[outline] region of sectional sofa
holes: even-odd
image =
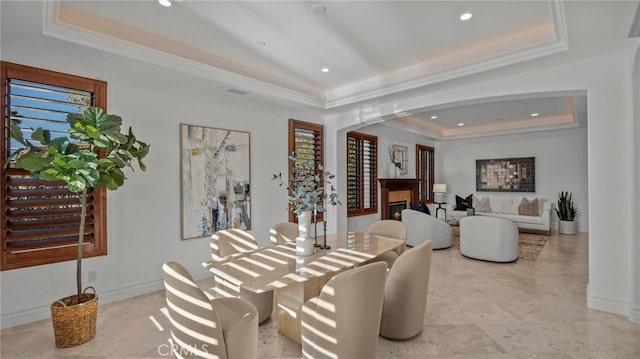
[[[448,212],[451,213],[451,219],[457,222],[462,218],[467,215],[467,211],[461,203],[460,199],[470,199],[476,215],[490,216],[508,219],[514,222],[517,226],[520,232],[536,233],[549,235],[551,227],[551,216],[552,204],[550,201],[538,198],[529,198],[521,196],[472,195],[465,198],[457,197],[456,205],[449,206]]]

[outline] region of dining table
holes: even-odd
[[[318,237],[317,243],[327,245],[331,248],[325,249],[315,246],[312,255],[297,255],[295,242],[267,246],[230,255],[218,260],[205,261],[203,266],[213,273],[215,279],[225,281],[233,285],[255,293],[273,291],[279,332],[294,341],[301,343],[301,311],[304,303],[319,294],[325,284],[333,277],[339,273],[358,266],[376,261],[381,254],[391,251],[404,251],[405,241],[400,239],[371,234],[364,232],[343,232],[327,235],[326,239],[322,236]]]

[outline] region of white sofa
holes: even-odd
[[[473,205],[476,215],[497,217],[511,220],[516,224],[520,232],[537,233],[549,235],[551,227],[551,217],[552,203],[547,200],[536,198],[538,202],[538,216],[532,216],[518,214],[518,209],[523,197],[521,196],[500,196],[479,194],[473,196]],[[448,211],[451,215],[451,219],[459,222],[461,218],[467,216],[467,212],[463,211],[455,210],[455,204],[449,207]],[[483,211],[478,209],[478,200],[488,197],[490,206],[490,211]],[[532,197],[527,200],[535,199]]]

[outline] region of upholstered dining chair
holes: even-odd
[[[176,262],[166,262],[163,266],[166,301],[169,315],[172,344],[172,353],[175,357],[232,359],[237,358],[256,358],[258,341],[258,314],[256,309],[251,303],[239,298],[224,298],[210,299],[194,282],[191,276],[183,266]]]
[[[220,260],[230,255],[258,248],[257,242],[254,236],[249,232],[239,229],[228,229],[215,232],[212,236],[210,243],[212,260]],[[246,289],[241,286],[239,288],[234,284],[217,277],[215,277],[216,285],[213,290],[219,297],[239,297],[252,303],[258,309],[259,324],[270,318],[273,308],[273,291],[258,293],[253,292]]]
[[[380,335],[386,338],[396,340],[404,340],[411,339],[419,335],[423,328],[429,281],[433,244],[432,240],[428,240],[407,250],[398,257],[388,274],[380,330]]]
[[[368,226],[368,233],[402,240],[406,242],[407,236],[407,229],[405,224],[400,221],[394,220],[377,220]],[[377,259],[386,261],[390,269],[397,257],[404,251],[404,245],[398,249],[381,254]]]
[[[318,296],[310,299],[303,305],[301,318],[302,322],[302,352],[303,358],[376,358],[378,337],[386,276],[386,265],[382,262],[374,262],[339,273],[326,283]]]
[[[289,242],[294,242],[299,235],[298,223],[288,222],[280,222],[273,225],[270,230],[270,240],[273,245],[282,244]]]
[[[427,240],[432,240],[434,249],[442,249],[451,247],[452,243],[452,231],[450,225],[443,221],[420,211],[409,209],[404,209],[401,213],[401,221],[406,225],[407,231],[407,246],[414,247]]]

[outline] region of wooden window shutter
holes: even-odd
[[[2,270],[12,269],[76,259],[80,219],[80,203],[76,194],[69,191],[63,182],[50,182],[31,177],[27,171],[15,168],[10,163],[0,179],[3,199],[1,204],[2,236],[2,254],[0,265]],[[79,111],[88,105],[106,108],[106,82],[5,62],[1,62],[2,86],[3,130],[1,136],[3,165],[19,144],[11,140],[9,130],[12,121],[19,121],[25,137],[30,138],[32,128],[42,127],[51,131],[52,138],[64,136],[68,137],[66,117],[67,113]],[[84,256],[89,257],[106,254],[106,188],[89,191],[85,232]]]
[[[426,202],[433,202],[434,197],[433,193],[434,175],[434,148],[432,147],[421,145],[416,145],[416,175],[419,180],[420,178],[419,190],[420,200]]]
[[[323,125],[290,119],[289,122],[289,155],[295,153],[296,157],[301,160],[312,160],[316,168],[318,164],[324,165],[324,140],[323,133],[324,129]],[[289,213],[289,222],[297,222],[297,217],[291,210]],[[318,222],[324,219],[323,213],[318,213]],[[289,161],[289,173],[291,173],[293,164]],[[321,171],[317,171],[317,175],[322,175]]]
[[[347,135],[347,210],[348,216],[352,216],[377,213],[377,151],[377,137],[355,132],[349,132]]]

